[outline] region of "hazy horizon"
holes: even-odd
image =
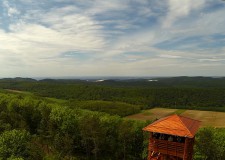
[[[111,1],[93,0],[78,1],[70,0],[10,0],[2,0],[0,3],[1,14],[0,12],[0,77],[72,77],[76,76],[83,77],[97,76],[104,77],[110,76],[121,77],[147,77],[151,75],[164,77],[187,76],[225,76],[224,72],[225,64],[225,2],[221,0],[162,0],[158,1],[146,0],[126,0],[122,1],[116,0]]]
[[[0,77],[0,79],[5,79],[10,78],[8,79],[21,78],[26,78],[38,80],[50,79],[61,80],[59,79],[66,80],[124,80],[141,79],[139,80],[144,79],[148,80],[160,78],[171,78],[186,77],[195,78],[199,77],[210,78],[225,78],[225,76],[62,76],[58,77]]]

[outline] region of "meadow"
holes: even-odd
[[[130,119],[139,120],[144,120],[142,121],[149,120],[153,120],[162,118],[172,114],[176,114],[187,117],[197,120],[201,121],[201,127],[213,127],[224,128],[225,126],[225,121],[224,116],[225,118],[225,112],[206,111],[196,110],[191,110],[177,109],[159,108],[154,108],[152,109],[144,110],[140,113],[127,116],[126,118]]]

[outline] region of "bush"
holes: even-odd
[[[12,131],[7,131],[3,132],[0,136],[0,157],[7,159],[6,158],[12,159],[14,157],[21,157],[20,160],[23,156],[23,158],[28,157],[28,152],[29,154],[28,148],[27,150],[28,143],[30,140],[30,135],[27,131],[23,130],[10,130]]]

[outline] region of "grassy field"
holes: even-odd
[[[224,128],[225,126],[225,113],[223,112],[206,111],[189,110],[188,110],[183,113],[180,115],[184,116],[199,120],[202,122],[202,126],[210,126],[217,127],[222,128],[220,127]]]
[[[156,118],[158,119],[174,113],[175,111],[176,113],[176,109],[171,109],[157,108],[153,108],[155,109],[145,110],[144,110],[140,113],[128,116],[126,118],[134,119],[143,120],[155,120]]]
[[[225,128],[225,113],[223,112],[206,111],[190,110],[176,109],[158,108],[153,108],[155,109],[145,110],[141,112],[141,113],[128,116],[126,118],[132,119],[143,120],[155,120],[156,118],[158,119],[172,114],[176,114],[194,119],[199,120],[202,122],[201,125],[202,127],[207,126],[209,126],[221,128]]]

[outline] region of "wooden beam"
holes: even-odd
[[[188,138],[186,136],[185,140],[184,151],[183,160],[187,160],[187,156],[188,152],[187,154],[188,144]]]

